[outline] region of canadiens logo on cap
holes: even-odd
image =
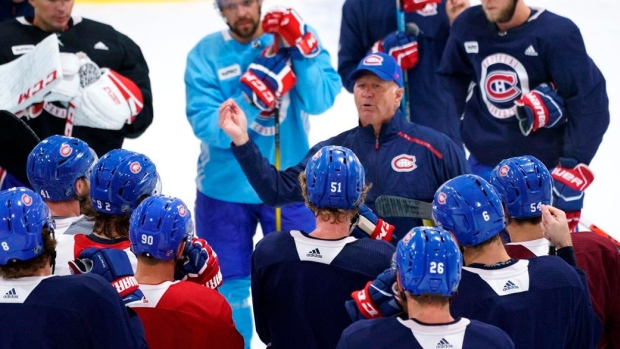
[[[26,206],[30,206],[31,205],[33,201],[31,196],[27,194],[23,194],[21,198],[22,203]]]
[[[442,205],[446,203],[446,197],[447,197],[445,193],[441,192],[439,194],[437,198],[437,202]]]
[[[178,205],[178,212],[181,217],[185,217],[187,213],[187,210],[186,210],[184,205]]]
[[[381,66],[383,62],[383,57],[374,54],[366,57],[363,62],[363,65],[368,66]]]
[[[312,159],[313,161],[318,159],[321,155],[322,151],[320,148],[313,156]]]
[[[500,176],[504,176],[508,175],[509,170],[509,166],[507,165],[503,165],[499,170],[499,172]]]
[[[402,240],[405,245],[407,245],[409,241],[410,241],[413,236],[414,233],[411,231],[409,232],[404,236]]]
[[[137,161],[130,164],[130,171],[135,174],[139,173],[140,172],[142,168],[139,162],[138,163]]]
[[[69,156],[72,152],[73,149],[67,144],[63,144],[60,149],[60,152],[61,156],[65,157]]]
[[[402,154],[393,158],[391,162],[391,166],[395,172],[410,172],[417,168],[416,157],[411,155],[406,154]]]

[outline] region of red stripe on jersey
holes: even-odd
[[[443,159],[443,154],[438,151],[430,144],[417,138],[408,136],[408,135],[401,131],[402,132],[398,132],[398,136],[399,136],[409,141],[423,146],[427,148],[436,156],[441,159]]]

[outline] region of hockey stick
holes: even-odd
[[[410,121],[409,97],[409,93],[408,76],[407,72],[403,72],[403,76],[404,90],[403,97],[401,101],[401,107],[403,115],[407,121]],[[396,0],[396,6],[397,28],[398,32],[405,32],[407,28],[406,27],[405,13],[402,7],[402,0]]]
[[[375,201],[375,207],[379,216],[384,217],[401,217],[422,219],[431,220],[432,222],[432,204],[430,203],[418,200],[395,196],[385,195],[378,196]]]
[[[277,171],[281,171],[281,159],[280,136],[280,113],[281,99],[277,98],[274,110],[274,134],[275,148],[274,165]],[[278,205],[275,208],[275,228],[277,232],[282,231],[282,218],[281,209]],[[273,45],[274,53],[277,53],[279,49],[280,36],[274,33],[274,43]]]
[[[620,249],[620,241],[619,241],[594,224],[582,218],[580,218],[579,224],[587,228],[598,235],[610,240],[610,241],[616,245],[616,247]]]
[[[27,185],[29,184],[27,176],[27,160],[28,156],[34,147],[41,141],[33,130],[22,120],[6,110],[0,110],[0,150],[0,167],[3,167],[9,173],[21,182]]]

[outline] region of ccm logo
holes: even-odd
[[[17,104],[20,104],[35,95],[53,82],[58,79],[58,71],[53,71],[44,79],[42,79],[37,82],[31,87],[24,92],[20,93]]]
[[[260,92],[261,99],[267,104],[275,103],[275,97],[273,93],[266,87],[264,83],[253,74],[247,72],[243,75],[242,79],[250,83],[255,91]]]
[[[538,96],[533,93],[531,94],[526,94],[525,96],[533,107],[535,111],[536,117],[538,120],[538,124],[541,125],[545,125],[548,123],[547,116],[548,113],[545,107],[542,103]]]
[[[117,105],[121,104],[120,100],[118,98],[115,93],[114,93],[110,87],[104,87],[104,90],[115,104]]]
[[[395,172],[410,172],[417,168],[416,161],[416,157],[411,155],[405,154],[401,154],[392,159],[391,166]]]

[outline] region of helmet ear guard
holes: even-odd
[[[308,161],[305,169],[307,198],[310,203],[319,208],[328,208],[349,210],[359,207],[365,184],[365,174],[364,169],[356,155],[350,149],[339,146],[325,146],[318,151]]]
[[[505,223],[503,205],[495,188],[479,176],[466,174],[454,178],[446,182],[436,191],[432,205],[434,222],[439,226],[453,233],[462,246],[474,246],[488,240],[501,232],[505,227]]]

